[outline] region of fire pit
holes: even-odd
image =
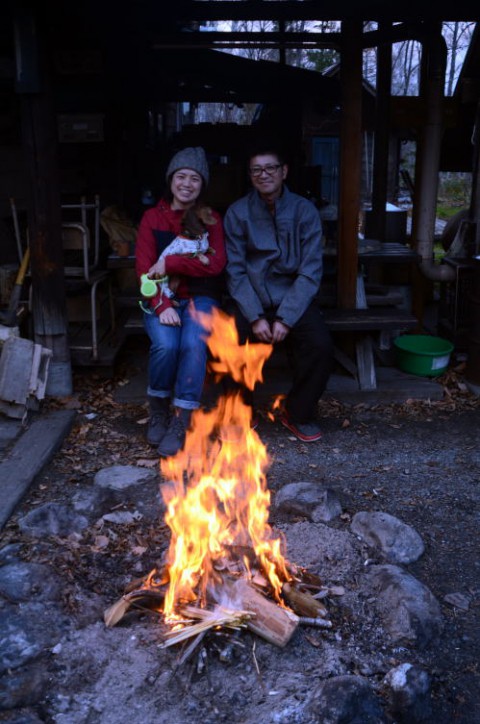
[[[164,618],[164,647],[193,638],[192,647],[210,630],[246,628],[281,648],[287,644],[299,623],[325,628],[331,627],[325,606],[316,596],[325,597],[327,589],[319,578],[288,562],[283,539],[268,524],[270,497],[265,475],[269,462],[266,448],[251,425],[251,409],[237,392],[221,398],[215,408],[209,411],[195,411],[183,450],[174,457],[161,461],[161,471],[168,483],[161,487],[167,509],[165,520],[171,530],[171,540],[163,570],[153,570],[139,585],[135,585],[104,614],[108,626],[114,625],[133,607],[149,605],[157,608]],[[203,315],[200,321],[210,333],[208,343],[213,359],[212,368],[216,375],[230,374],[235,380],[252,390],[262,378],[262,366],[273,350],[270,344],[239,345],[234,320],[217,310],[211,318]]]

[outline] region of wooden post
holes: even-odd
[[[342,100],[340,138],[340,180],[339,208],[338,249],[338,307],[348,309],[355,309],[358,257],[358,228],[360,204],[361,158],[362,136],[361,132],[362,118],[362,50],[361,46],[362,22],[356,20],[342,21],[341,74],[341,90]]]
[[[31,263],[33,320],[35,341],[53,352],[47,386],[47,395],[64,396],[72,393],[72,382],[65,297],[64,266],[61,236],[61,209],[57,155],[57,136],[54,112],[48,85],[49,71],[42,27],[34,13],[32,2],[16,5],[15,14],[15,35],[17,66],[16,71],[16,91],[22,95],[22,136],[28,176],[28,222]]]
[[[388,198],[389,129],[390,109],[391,79],[392,49],[391,40],[379,45],[377,59],[377,81],[375,125],[374,155],[372,197],[372,212],[371,225],[373,232],[372,237],[381,241],[385,241],[386,225],[386,205]],[[379,30],[387,29],[391,24],[384,22],[379,24]]]

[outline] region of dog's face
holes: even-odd
[[[198,237],[205,233],[207,226],[215,224],[215,219],[210,208],[206,206],[204,206],[197,208],[190,208],[185,211],[182,220],[182,230],[185,235],[192,238]]]

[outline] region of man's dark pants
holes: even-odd
[[[329,331],[318,303],[314,301],[290,330],[285,340],[286,347],[293,374],[292,386],[285,401],[285,408],[291,420],[297,423],[304,423],[314,420],[317,415],[317,404],[325,389],[333,366],[333,343]],[[228,314],[235,317],[240,343],[244,345],[247,340],[253,342],[260,341],[253,335],[250,324],[233,301],[229,300],[225,306]],[[276,309],[272,308],[264,311],[265,318],[272,324],[275,319]]]

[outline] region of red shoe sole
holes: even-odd
[[[319,440],[323,437],[321,432],[311,436],[307,436],[303,434],[291,423],[284,416],[280,416],[280,423],[296,436],[300,441],[305,442],[314,442]]]

